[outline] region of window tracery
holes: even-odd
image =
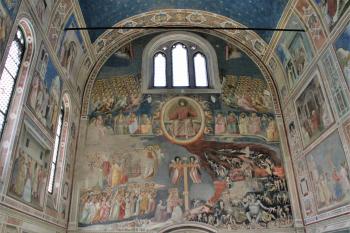
[[[217,60],[216,53],[210,43],[200,36],[196,34],[187,32],[170,32],[158,36],[149,42],[143,53],[142,78],[142,89],[143,93],[206,93],[220,93],[220,84]]]

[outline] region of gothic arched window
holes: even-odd
[[[153,82],[154,87],[166,87],[166,57],[164,53],[158,52],[154,57],[154,68],[153,66],[154,71],[154,75]]]
[[[48,192],[51,194],[53,193],[54,183],[55,183],[56,171],[58,156],[60,147],[61,137],[63,125],[64,113],[64,108],[62,104],[61,106],[60,113],[59,115],[57,127],[56,129],[55,142],[52,160],[51,165],[50,177],[49,178]]]
[[[171,52],[172,76],[172,87],[188,87],[190,84],[189,76],[188,57],[187,46],[181,43],[177,43],[172,46]]]
[[[157,52],[154,57],[153,62],[153,87],[157,88],[161,87],[170,88],[208,88],[207,62],[203,52],[194,45],[186,41],[181,41],[179,42],[171,42],[162,45],[160,49],[163,52]]]
[[[25,46],[25,39],[23,31],[19,27],[11,44],[9,52],[7,56],[4,68],[0,78],[0,138],[1,138],[5,124],[6,124],[9,107],[14,94],[16,83],[18,76],[22,63],[23,56],[25,52],[26,47]]]
[[[204,55],[202,53],[198,52],[194,57],[194,63],[195,79],[195,83],[196,87],[207,87],[208,85],[208,81],[207,66],[206,59]]]
[[[185,32],[170,32],[158,36],[149,42],[143,53],[143,61],[142,68],[143,72],[142,85],[143,93],[160,93],[164,92],[169,93],[220,93],[220,85],[217,60],[215,51],[211,44],[203,38],[193,33]]]

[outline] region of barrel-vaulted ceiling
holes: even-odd
[[[289,0],[79,0],[80,7],[87,27],[109,27],[124,19],[147,11],[165,9],[190,9],[207,11],[228,17],[248,27],[263,28],[276,28],[283,11]],[[273,31],[256,31],[267,43],[272,38]],[[103,32],[103,30],[89,30],[91,41],[94,42]]]

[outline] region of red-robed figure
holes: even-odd
[[[196,133],[193,125],[192,118],[197,117],[197,113],[190,107],[185,99],[181,99],[178,101],[178,105],[176,108],[173,112],[169,114],[169,119],[172,120],[172,132],[174,137],[184,137],[186,138],[195,136]]]

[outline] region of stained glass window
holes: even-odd
[[[65,107],[61,106],[60,114],[58,120],[58,124],[57,124],[55,141],[54,150],[53,154],[51,167],[49,184],[48,188],[48,192],[51,194],[53,193],[54,183],[56,175],[56,170],[57,162],[59,151],[59,147],[61,139],[61,135],[63,123],[64,112],[64,108]]]
[[[25,39],[22,31],[19,27],[12,43],[8,54],[6,59],[4,68],[0,78],[0,136],[2,135],[4,127],[5,126],[10,104],[14,94],[14,91],[20,68],[24,52],[25,52]]]

